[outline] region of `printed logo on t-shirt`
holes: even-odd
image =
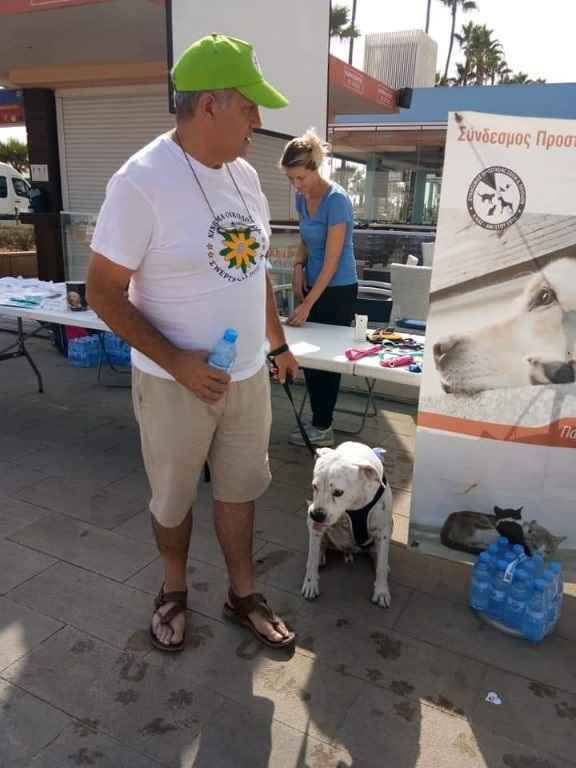
[[[240,281],[249,278],[261,269],[264,263],[263,253],[266,249],[267,236],[258,225],[245,215],[232,212],[226,212],[215,219],[208,231],[207,253],[210,266],[220,275],[229,281]]]

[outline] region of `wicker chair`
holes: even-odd
[[[431,268],[423,266],[414,266],[392,263],[390,267],[392,310],[392,324],[400,330],[412,333],[425,333],[429,304]]]

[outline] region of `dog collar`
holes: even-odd
[[[380,485],[373,499],[368,504],[361,508],[356,510],[346,510],[345,514],[347,515],[350,521],[352,531],[352,535],[357,546],[364,549],[372,544],[373,539],[368,533],[368,515],[371,510],[378,502],[384,493],[385,485]]]

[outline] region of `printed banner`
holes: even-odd
[[[576,517],[573,488],[576,461],[576,215],[576,121],[512,117],[467,112],[450,114],[431,290],[431,298],[420,396],[410,526],[411,544],[422,551],[447,557],[472,558],[504,530],[525,547],[562,563],[566,572],[576,570]]]

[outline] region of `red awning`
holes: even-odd
[[[361,71],[347,64],[334,56],[329,55],[329,82],[330,90],[329,107],[331,115],[360,114],[394,114],[398,113],[396,90]]]
[[[110,0],[48,0],[10,0],[1,0],[0,5],[0,15],[14,15],[34,11],[43,11],[66,7],[104,2],[110,2]]]

